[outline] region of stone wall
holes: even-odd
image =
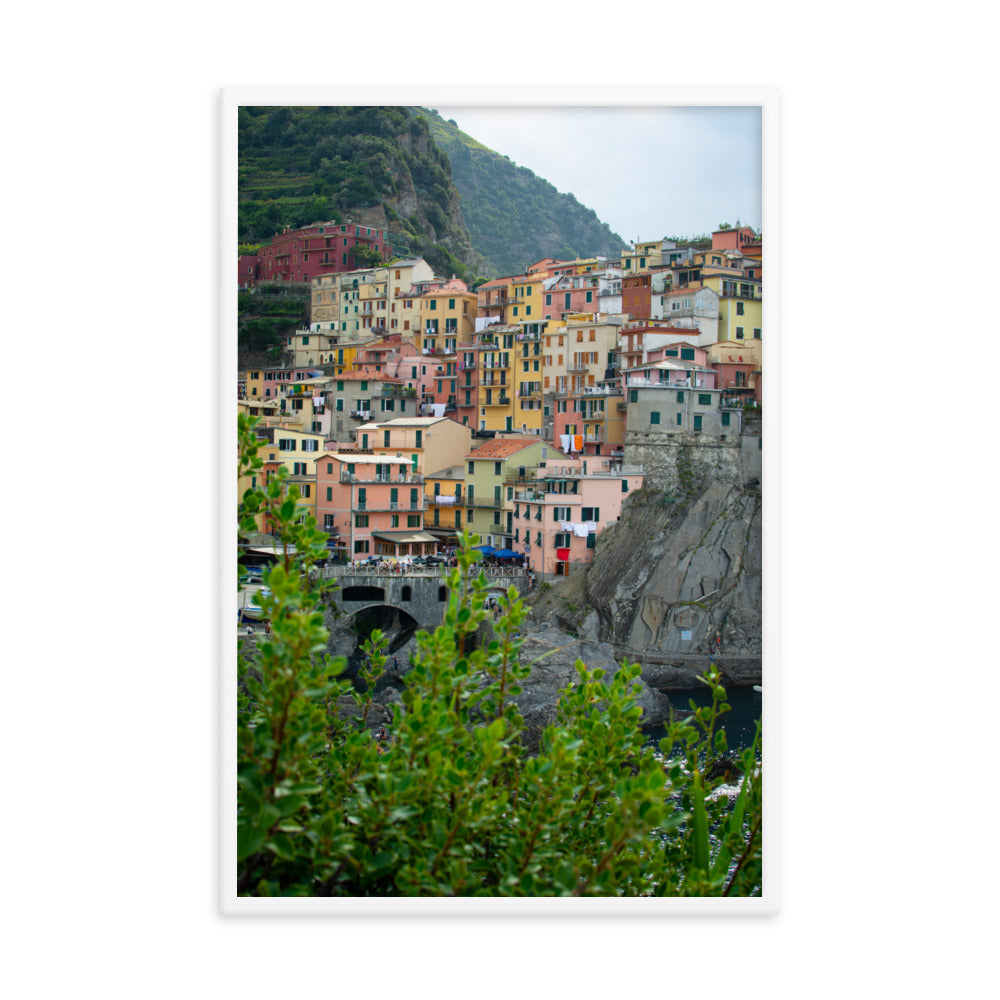
[[[741,436],[736,434],[711,435],[642,430],[626,432],[623,461],[627,464],[642,464],[646,484],[682,496],[694,496],[703,492],[711,483],[741,486],[747,477],[743,462]]]

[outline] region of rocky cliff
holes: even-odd
[[[569,636],[608,644],[618,657],[642,663],[644,680],[653,688],[690,687],[711,660],[719,665],[730,684],[748,684],[760,681],[761,633],[761,496],[756,479],[748,483],[712,482],[687,499],[663,488],[647,486],[627,499],[619,522],[600,535],[593,563],[574,572],[563,581],[540,587],[530,600],[533,622],[554,624]]]

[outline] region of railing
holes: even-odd
[[[417,392],[416,388],[412,388],[403,386],[383,385],[382,389],[376,395],[388,398],[416,398]]]
[[[349,473],[342,470],[340,476],[340,483],[386,483],[409,484],[414,485],[423,483],[424,479],[423,474],[415,473],[394,476],[381,474]]]
[[[506,406],[511,404],[511,397],[502,396],[496,400],[479,400],[479,406]]]
[[[420,512],[426,509],[426,504],[422,501],[412,502],[385,501],[374,498],[361,501],[355,500],[351,507],[352,511],[367,512],[389,511],[394,512]]]

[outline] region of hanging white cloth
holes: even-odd
[[[437,418],[444,416],[446,404],[442,403],[433,403],[431,406],[433,416]]]
[[[572,440],[570,435],[560,435],[560,443],[561,447],[564,452],[569,452],[571,449],[571,440]]]

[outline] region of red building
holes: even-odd
[[[622,311],[629,314],[633,319],[649,319],[651,315],[651,274],[647,271],[632,275],[624,275],[622,279]]]
[[[308,283],[317,277],[333,273],[351,271],[368,264],[358,262],[354,252],[359,245],[377,252],[381,261],[385,259],[387,251],[384,231],[351,223],[324,222],[276,234],[269,243],[260,247],[257,256],[244,255],[239,258],[239,282],[241,287],[267,281],[282,281]]]
[[[723,250],[728,249],[742,251],[749,245],[759,244],[760,236],[750,227],[739,227],[713,231],[712,238],[712,250]]]

